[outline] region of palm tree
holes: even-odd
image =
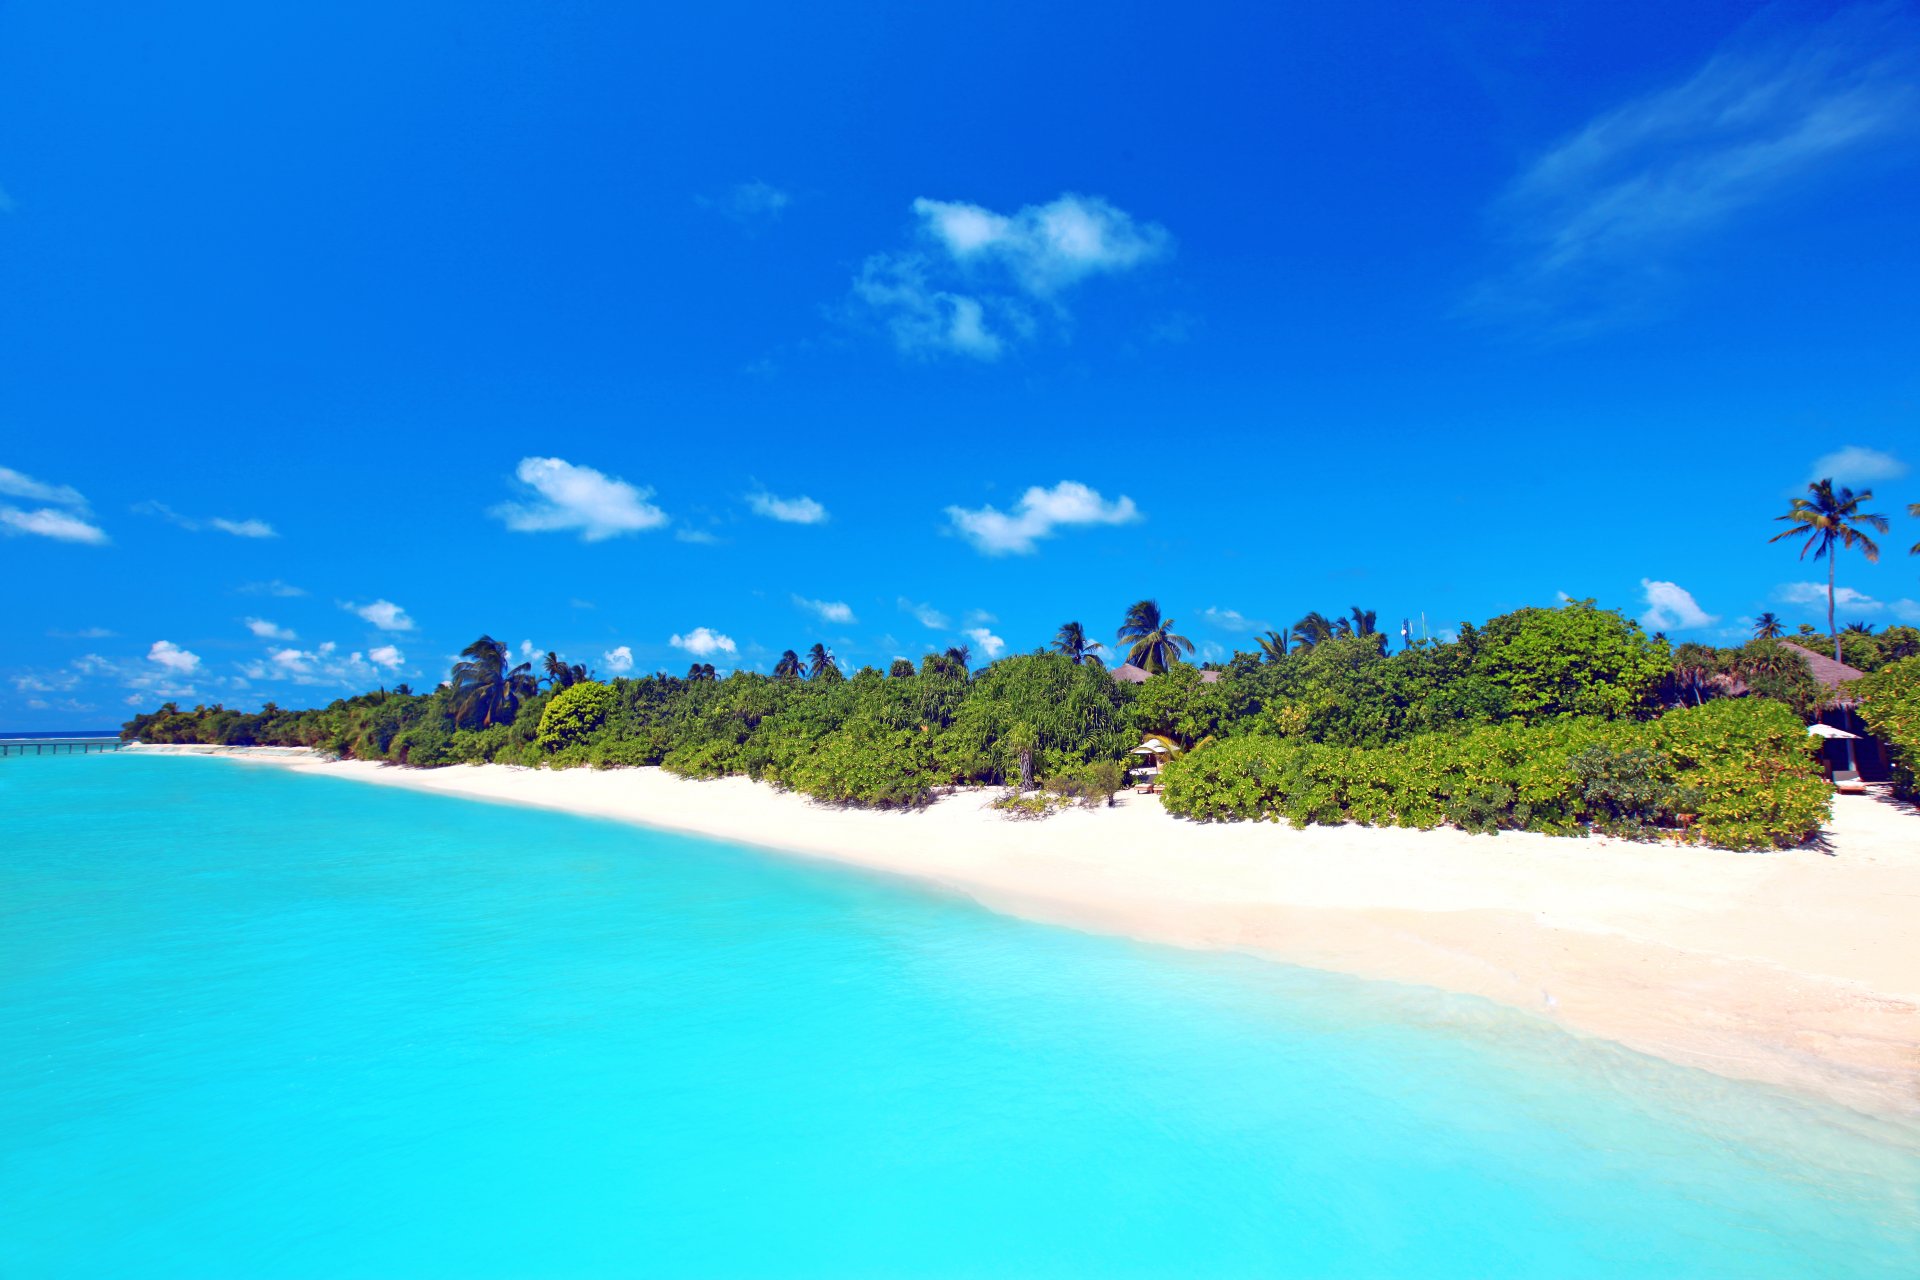
[[[1761,613],[1755,621],[1754,638],[1765,639],[1776,639],[1782,636],[1784,632],[1783,624],[1777,615],[1769,610]]]
[[[948,647],[944,655],[948,660],[956,664],[964,675],[969,669],[971,657],[970,647],[964,644]]]
[[[1269,630],[1256,639],[1264,661],[1275,662],[1286,656],[1288,649],[1288,638],[1283,632]]]
[[[1071,621],[1060,626],[1051,647],[1052,651],[1066,656],[1077,665],[1090,662],[1097,666],[1104,666],[1103,662],[1093,651],[1104,647],[1098,642],[1092,642],[1087,639],[1082,625],[1077,621]]]
[[[911,661],[903,657],[893,659],[889,671],[889,678],[910,678],[916,674],[916,669]]]
[[[808,674],[812,677],[819,677],[829,669],[838,670],[836,660],[822,642],[816,642],[811,648],[808,655]]]
[[[1861,525],[1884,534],[1890,527],[1884,515],[1862,512],[1859,507],[1873,497],[1871,489],[1855,493],[1844,485],[1836,491],[1829,477],[1808,485],[1811,498],[1793,498],[1788,513],[1775,518],[1794,526],[1769,540],[1773,543],[1789,537],[1804,537],[1800,558],[1804,559],[1810,550],[1816,559],[1826,557],[1829,563],[1829,629],[1836,661],[1842,661],[1840,644],[1834,618],[1835,574],[1834,562],[1839,549],[1860,545],[1869,563],[1877,563],[1880,548],[1863,532]]]
[[[538,687],[529,662],[510,667],[510,652],[505,644],[484,635],[461,651],[461,660],[452,668],[453,708],[458,720],[477,720],[482,727],[511,721],[521,699],[536,696]]]
[[[1127,661],[1151,673],[1163,673],[1181,660],[1181,652],[1193,653],[1195,646],[1191,640],[1174,632],[1175,621],[1171,618],[1163,618],[1156,601],[1148,599],[1137,602],[1128,609],[1117,639],[1128,647]]]
[[[804,675],[805,667],[795,650],[789,649],[782,653],[773,670],[773,676],[777,679],[797,679]]]
[[[549,688],[567,688],[574,682],[572,668],[562,660],[555,651],[548,651],[542,664]]]
[[[1329,620],[1316,611],[1312,611],[1294,623],[1291,632],[1292,639],[1297,647],[1309,647],[1334,637],[1334,629]]]
[[[711,681],[717,678],[716,668],[710,663],[696,663],[691,665],[685,678],[688,682],[697,681]]]
[[[1920,518],[1920,503],[1909,504],[1908,511],[1909,516]],[[1920,555],[1920,542],[1916,542],[1909,552],[1912,555]]]

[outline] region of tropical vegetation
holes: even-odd
[[[1124,611],[1119,651],[1155,676],[1135,685],[1113,678],[1078,622],[1063,625],[1048,646],[972,668],[964,646],[847,673],[824,643],[784,651],[767,675],[695,663],[684,677],[658,674],[601,681],[550,653],[544,682],[492,637],[476,639],[436,690],[383,689],[302,711],[166,706],[128,722],[124,736],[150,741],[309,746],[344,756],[426,768],[469,761],[545,767],[658,765],[689,778],[745,775],[834,804],[918,806],[949,785],[1003,785],[1020,801],[1009,812],[1042,814],[1067,803],[1105,803],[1124,782],[1128,750],[1151,733],[1182,752],[1166,774],[1167,808],[1198,820],[1277,819],[1637,834],[1661,827],[1737,848],[1796,842],[1818,827],[1826,793],[1802,721],[1834,696],[1809,673],[1804,649],[1763,637],[1734,649],[1670,644],[1590,600],[1518,611],[1458,629],[1457,638],[1388,650],[1369,610],[1353,609],[1336,620],[1314,612],[1208,672],[1186,660],[1193,646],[1149,598]],[[1895,628],[1842,635],[1863,668],[1912,671],[1920,631]],[[1913,677],[1892,677],[1869,704],[1885,723],[1901,723]]]

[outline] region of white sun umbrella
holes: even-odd
[[[1830,739],[1858,739],[1859,735],[1822,723],[1816,723],[1807,727],[1809,735]]]
[[[1150,737],[1139,746],[1131,750],[1128,754],[1152,755],[1168,755],[1172,753],[1172,748],[1159,737]]]

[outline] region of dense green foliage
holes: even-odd
[[[1138,686],[1113,679],[1070,623],[1050,651],[1006,657],[972,673],[962,650],[845,674],[827,651],[784,654],[773,676],[738,671],[724,678],[699,664],[684,678],[659,675],[599,682],[555,659],[543,689],[491,639],[469,646],[452,681],[428,695],[378,691],[302,712],[166,708],[128,723],[124,735],[149,741],[310,746],[345,756],[428,767],[473,761],[554,767],[659,765],[688,778],[747,775],[832,803],[912,807],[948,784],[1038,785],[1061,802],[1101,803],[1125,782],[1126,752],[1149,732],[1191,751],[1168,775],[1168,806],[1199,818],[1257,817],[1580,832],[1588,826],[1633,835],[1698,812],[1697,832],[1718,843],[1761,846],[1810,831],[1804,740],[1783,748],[1770,734],[1796,717],[1769,700],[1725,698],[1729,664],[1789,704],[1815,698],[1803,656],[1770,640],[1736,664],[1724,652],[1689,645],[1676,652],[1622,616],[1579,601],[1558,609],[1525,609],[1461,631],[1458,640],[1388,653],[1367,610],[1338,620],[1303,618],[1298,643],[1268,643],[1212,673],[1181,660],[1182,640],[1147,601],[1129,609],[1127,653],[1144,640],[1167,670]],[[1725,728],[1726,742],[1690,745],[1688,725]],[[1752,796],[1739,779],[1766,776],[1780,786]]]
[[[1852,688],[1859,698],[1858,711],[1872,733],[1886,746],[1892,761],[1892,777],[1897,793],[1908,799],[1920,800],[1920,657],[1907,657],[1853,683]]]
[[[1384,747],[1351,747],[1261,735],[1227,739],[1203,746],[1171,762],[1164,776],[1166,806],[1173,813],[1203,820],[1286,820],[1297,826],[1348,822],[1429,829],[1445,822],[1473,832],[1516,828],[1566,836],[1594,828],[1636,836],[1656,825],[1674,825],[1687,813],[1694,835],[1723,848],[1765,848],[1800,843],[1823,824],[1830,799],[1803,723],[1784,706],[1760,700],[1728,700],[1672,712],[1652,722],[1569,718],[1530,724],[1509,721],[1456,735],[1426,734]]]

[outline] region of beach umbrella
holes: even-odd
[[[1809,735],[1830,739],[1858,739],[1859,735],[1822,723],[1816,723],[1807,727]]]
[[[1131,750],[1128,754],[1157,755],[1167,755],[1172,753],[1173,748],[1158,737],[1150,737],[1139,746]]]

